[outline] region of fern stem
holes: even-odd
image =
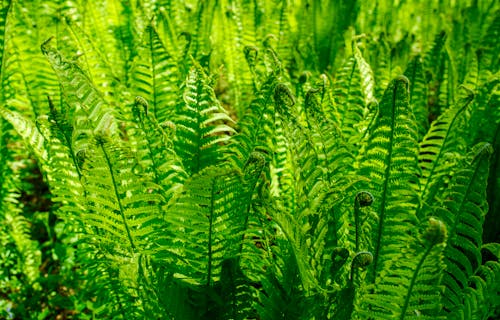
[[[209,222],[208,249],[208,259],[207,280],[207,287],[210,287],[212,268],[212,244],[213,240],[212,239],[213,227],[214,207],[215,205],[214,200],[215,194],[214,190],[216,185],[217,177],[216,177],[212,180],[211,191],[210,203],[209,218]]]
[[[366,191],[361,191],[356,194],[355,199],[354,208],[355,230],[355,252],[359,252],[359,246],[360,242],[361,230],[360,218],[361,208],[364,207],[371,206],[374,200],[373,195]]]
[[[360,228],[360,223],[359,219],[360,213],[360,206],[358,197],[356,195],[355,202],[354,218],[355,222],[355,252],[359,252],[359,248]]]
[[[104,143],[102,142],[101,141],[100,146],[101,148],[107,164],[109,169],[113,185],[113,188],[119,207],[120,214],[122,218],[131,246],[132,250],[134,250],[135,252],[136,247],[132,238],[129,226],[128,226],[124,212],[124,210],[118,191],[117,185],[114,174],[113,173],[113,167],[111,162],[109,156],[104,147]]]

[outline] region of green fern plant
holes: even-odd
[[[421,3],[417,1],[364,3],[305,1],[131,1],[101,0],[94,3],[54,1],[49,4],[6,1],[0,3],[0,49],[2,90],[0,96],[0,201],[2,273],[6,290],[1,292],[2,317],[11,319],[28,316],[20,311],[27,300],[15,292],[44,294],[46,288],[60,298],[31,310],[31,318],[44,319],[63,313],[71,319],[493,319],[500,313],[498,229],[488,223],[498,220],[499,153],[498,70],[498,3],[492,1]],[[45,224],[51,239],[36,244],[31,229],[37,222],[34,214],[23,216],[22,170],[15,166],[33,157],[49,188],[50,206]],[[47,280],[57,274],[75,274],[70,291]],[[5,271],[15,265],[21,280]],[[433,11],[448,19],[433,19]]]

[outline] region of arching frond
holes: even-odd
[[[444,298],[444,309],[450,317],[454,317],[465,311],[464,294],[467,290],[470,278],[481,265],[481,254],[480,250],[482,242],[482,227],[487,209],[485,195],[489,164],[488,160],[492,152],[490,144],[479,144],[453,176],[442,197],[442,203],[436,208],[435,215],[441,219],[447,225],[449,236],[445,253],[446,271],[442,282],[445,287]]]
[[[78,153],[86,148],[89,143],[89,139],[96,134],[111,135],[116,135],[117,131],[116,124],[110,107],[103,98],[100,92],[97,91],[88,77],[78,65],[66,59],[54,48],[50,44],[50,39],[42,44],[42,51],[51,64],[60,82],[64,89],[67,103],[71,109],[67,111],[68,115],[68,121],[72,124],[74,129],[72,142],[74,151]]]
[[[443,255],[447,234],[446,225],[441,221],[431,217],[428,227],[422,235],[419,243],[415,243],[403,250],[403,255],[392,261],[390,266],[373,286],[366,287],[367,293],[363,295],[361,305],[357,311],[358,315],[375,319],[446,319],[440,315],[442,288],[440,283],[444,270]]]
[[[374,107],[376,102],[374,96],[374,82],[372,70],[363,57],[358,47],[353,43],[354,54],[346,62],[337,75],[334,87],[335,96],[337,97],[336,104],[339,119],[334,119],[338,122],[344,136],[349,138],[348,143],[353,146],[352,150],[357,150],[360,143],[366,133],[367,128],[377,111]]]
[[[365,188],[371,192],[375,199],[374,208],[378,216],[377,226],[373,231],[373,249],[374,259],[369,278],[371,282],[375,282],[377,278],[385,267],[385,263],[400,255],[402,249],[405,245],[405,239],[412,230],[416,222],[415,212],[418,186],[418,176],[419,172],[417,164],[416,125],[408,99],[408,81],[406,77],[399,77],[391,82],[385,92],[380,104],[379,113],[371,129],[360,173],[370,181]]]
[[[152,181],[160,187],[165,203],[169,201],[171,197],[181,189],[182,185],[187,178],[187,174],[182,167],[182,161],[177,155],[174,150],[174,139],[175,129],[160,125],[153,114],[149,110],[149,103],[143,98],[137,95],[132,110],[133,118],[128,135],[130,136],[130,144],[137,160],[137,170],[150,177]]]
[[[130,257],[137,253],[145,252],[152,247],[152,241],[161,231],[163,224],[158,204],[163,202],[158,192],[158,187],[148,179],[140,176],[134,172],[136,160],[125,151],[101,136],[96,138],[91,150],[92,158],[86,159],[82,177],[85,190],[87,194],[86,201],[86,211],[81,217],[87,227],[87,231],[109,254]]]
[[[74,43],[77,50],[77,61],[87,73],[88,76],[91,83],[95,85],[97,90],[103,94],[103,98],[108,101],[115,99],[115,92],[122,90],[125,85],[116,74],[117,71],[109,60],[109,55],[106,54],[105,48],[99,46],[98,39],[94,39],[83,29],[77,24],[79,23],[67,19],[67,29],[71,39]]]
[[[413,112],[417,121],[418,129],[418,141],[420,142],[429,128],[429,112],[427,109],[427,85],[422,62],[421,56],[415,56],[409,63],[404,73],[405,76],[409,79],[410,85],[410,97],[409,97]]]
[[[443,186],[440,183],[457,163],[457,161],[464,154],[465,148],[464,138],[461,133],[463,129],[466,118],[466,111],[473,99],[473,95],[469,95],[465,99],[455,106],[449,109],[438,118],[431,126],[431,127],[420,144],[419,161],[422,170],[421,183],[422,187],[421,200],[421,207],[418,213],[419,218],[430,213],[424,209],[428,203],[432,203],[435,196]]]
[[[166,213],[165,219],[168,223],[167,235],[160,238],[160,245],[158,253],[154,253],[158,259],[163,260],[166,252],[180,257],[170,267],[177,271],[177,277],[193,285],[211,287],[221,279],[222,265],[225,259],[239,257],[241,244],[244,238],[246,215],[248,214],[240,202],[245,193],[241,175],[238,171],[218,169],[211,166],[194,175],[186,181],[183,192],[179,195],[177,199],[173,199]],[[191,237],[184,237],[187,233]]]
[[[167,121],[174,121],[173,116],[176,112],[175,105],[179,91],[179,76],[176,62],[172,54],[168,52],[161,40],[155,27],[151,24],[146,28],[142,45],[138,49],[138,53],[136,57],[132,68],[130,86],[132,87],[134,96],[141,96],[148,101],[149,106],[148,111],[161,123]]]
[[[177,153],[183,160],[184,169],[189,173],[196,173],[209,166],[218,163],[222,156],[220,152],[221,146],[227,143],[234,130],[230,125],[233,121],[220,104],[208,82],[208,78],[199,65],[192,68],[188,74],[183,92],[183,99],[180,103],[179,108],[179,120],[176,124],[176,137],[174,146]]]
[[[24,140],[27,146],[32,149],[38,161],[40,161],[43,165],[48,159],[48,155],[45,137],[41,133],[40,131],[33,122],[17,112],[8,110],[0,107],[0,112],[3,118],[9,122],[18,133]]]

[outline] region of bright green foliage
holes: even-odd
[[[442,219],[449,227],[449,238],[448,245],[445,251],[445,262],[447,266],[443,282],[445,289],[444,308],[457,317],[471,318],[474,314],[484,312],[480,310],[469,309],[467,301],[461,301],[463,295],[462,290],[468,290],[468,282],[481,265],[481,254],[480,250],[482,242],[482,227],[487,206],[485,195],[488,165],[488,159],[492,151],[490,144],[478,145],[473,152],[474,154],[468,159],[470,168],[466,168],[456,172],[450,182],[443,199],[443,204],[436,209],[436,216]],[[463,309],[456,307],[463,305]]]
[[[500,315],[500,97],[499,58],[500,6],[498,1],[367,1],[265,0],[173,1],[5,1],[0,1],[0,222],[0,318],[4,319],[374,319],[497,319]]]
[[[178,84],[178,73],[176,63],[173,56],[166,49],[153,25],[151,25],[145,31],[145,38],[136,58],[132,73],[132,77],[131,81],[134,88],[133,96],[142,96],[146,101],[150,101],[149,111],[161,122],[168,120],[172,114],[162,114],[159,112],[171,112],[174,108],[177,97],[176,96]]]

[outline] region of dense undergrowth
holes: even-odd
[[[500,54],[500,4],[494,0],[458,1],[363,1],[265,0],[161,1],[102,0],[96,1],[0,1],[0,52],[2,89],[0,95],[0,319],[497,319],[500,315]]]

